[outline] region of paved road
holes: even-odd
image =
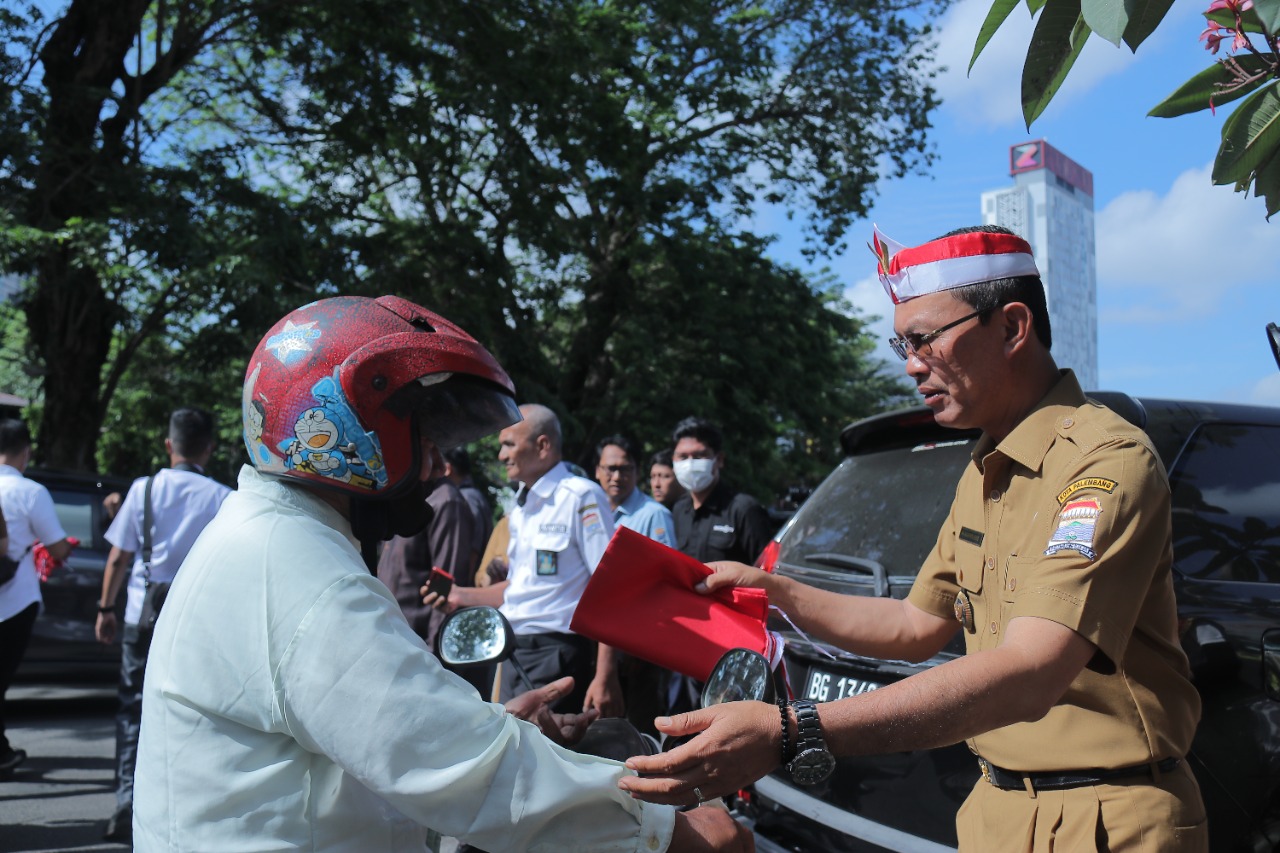
[[[115,807],[113,779],[115,690],[110,685],[79,688],[15,685],[8,693],[6,728],[10,741],[30,754],[8,782],[0,782],[0,853],[23,851],[123,851],[126,847],[101,841],[107,818]]]

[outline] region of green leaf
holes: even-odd
[[[1252,11],[1257,17],[1268,33],[1274,35],[1280,34],[1280,0],[1254,0],[1254,5]]]
[[[1033,16],[1042,8],[1046,5],[1047,0],[1027,0],[1027,6],[1028,10]]]
[[[1129,23],[1130,17],[1130,6],[1134,0],[1082,0],[1081,11],[1084,18],[1091,30],[1118,47]]]
[[[1081,15],[1081,0],[1050,0],[1041,13],[1031,40],[1024,65],[1022,79],[1022,101],[1024,117],[1028,128],[1050,103],[1079,55],[1090,33],[1090,28]]]
[[[1214,166],[1212,178],[1215,184],[1236,183],[1239,188],[1247,187],[1254,172],[1280,149],[1280,87],[1273,85],[1252,94],[1235,110],[1224,125],[1222,132],[1222,142]]]
[[[1272,156],[1270,160],[1257,170],[1254,186],[1255,197],[1264,197],[1268,221],[1280,208],[1280,154]]]
[[[1007,18],[1010,13],[1018,4],[1018,0],[995,0],[988,13],[979,32],[968,68],[970,72],[980,54],[995,33]]]
[[[1193,77],[1148,113],[1152,117],[1174,117],[1210,108],[1211,97],[1215,108],[1239,99],[1273,81],[1264,76],[1253,82],[1229,92],[1224,92],[1215,87],[1230,83],[1234,76],[1221,61]],[[1267,69],[1276,59],[1274,54],[1253,55],[1247,54],[1236,57],[1236,61],[1246,72],[1253,73]]]
[[[1124,32],[1124,41],[1135,53],[1139,45],[1154,31],[1164,18],[1173,4],[1173,0],[1135,0],[1130,8],[1129,23]]]

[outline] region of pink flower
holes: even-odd
[[[1221,29],[1216,25],[1210,25],[1201,33],[1200,40],[1206,42],[1205,48],[1216,54],[1220,47],[1220,43],[1225,40],[1230,36],[1231,31],[1227,30],[1219,31]],[[1229,0],[1218,0],[1218,2],[1229,2]]]

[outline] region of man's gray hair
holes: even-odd
[[[560,422],[557,415],[549,408],[540,404],[527,404],[520,406],[520,410],[531,431],[531,436],[536,440],[537,436],[546,435],[549,439],[553,448],[558,454],[562,449],[562,434]]]

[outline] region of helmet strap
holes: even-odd
[[[360,541],[362,554],[370,571],[376,573],[378,543],[396,536],[408,537],[418,534],[427,528],[435,513],[427,503],[424,484],[415,481],[413,485],[394,498],[375,500],[353,498],[350,502],[350,518],[353,536]]]

